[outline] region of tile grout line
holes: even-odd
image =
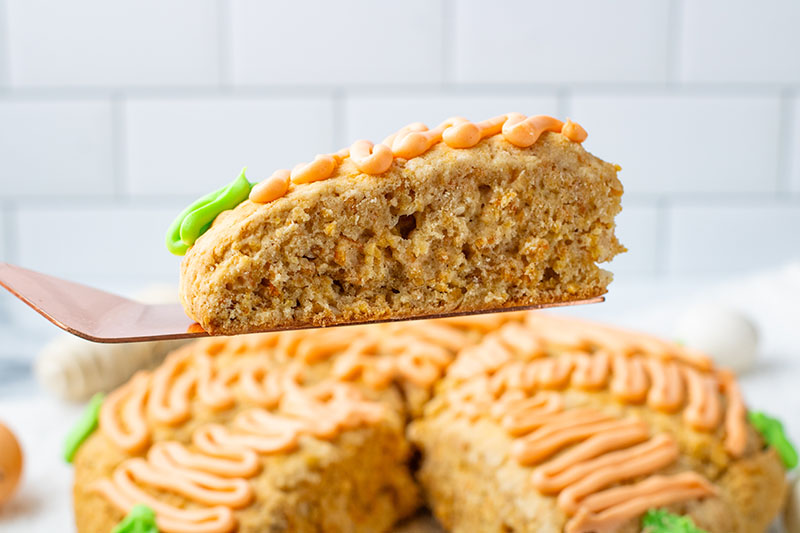
[[[788,89],[784,89],[779,96],[779,113],[778,132],[776,176],[776,192],[781,198],[787,193],[791,192],[791,168],[790,161],[792,154],[793,139],[800,134],[800,132],[794,131],[792,117],[792,91]]]
[[[681,50],[682,40],[681,36],[684,4],[682,0],[671,0],[668,9],[666,55],[666,76],[667,84],[676,86],[680,85]]]
[[[125,170],[126,161],[125,138],[125,125],[126,121],[125,106],[125,98],[120,93],[111,97],[111,114],[112,142],[111,151],[112,165],[113,197],[117,199],[123,198],[127,192],[127,178]]]
[[[234,84],[233,75],[233,33],[231,25],[232,23],[232,7],[229,0],[217,0],[217,22],[218,44],[218,68],[219,84],[222,89],[232,88]]]

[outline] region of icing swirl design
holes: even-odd
[[[379,391],[395,383],[428,390],[446,373],[450,385],[442,396],[456,415],[472,422],[484,416],[494,420],[511,438],[510,457],[531,469],[531,484],[538,492],[554,496],[559,507],[568,517],[567,533],[608,532],[652,507],[713,495],[716,488],[699,473],[678,471],[679,445],[667,433],[654,433],[648,423],[633,417],[586,406],[567,404],[565,389],[608,393],[622,405],[643,406],[680,418],[695,431],[720,434],[726,453],[735,458],[746,452],[750,432],[738,385],[730,373],[715,369],[708,358],[683,347],[640,334],[534,313],[506,313],[491,316],[451,318],[433,321],[263,334],[224,339],[210,338],[173,353],[156,371],[138,373],[130,382],[108,396],[99,413],[99,430],[123,451],[135,456],[122,462],[108,479],[99,480],[93,488],[124,513],[140,502],[153,508],[161,532],[228,533],[237,527],[235,511],[250,505],[255,497],[249,480],[264,469],[263,456],[296,450],[304,436],[330,440],[348,429],[379,423],[385,415],[384,405],[365,398],[363,386]],[[205,423],[193,429],[190,443],[158,440],[152,428],[182,426],[197,413],[232,411],[227,425]],[[172,493],[192,503],[187,509],[155,498],[151,489]],[[325,379],[307,382],[310,367],[325,362]]]
[[[746,415],[737,383],[730,373],[714,369],[704,356],[643,335],[629,334],[599,326],[532,313],[519,322],[509,322],[484,336],[477,344],[463,348],[447,373],[456,383],[445,395],[454,415],[472,421],[489,416],[513,438],[509,453],[520,465],[532,467],[531,484],[541,493],[554,495],[560,509],[569,517],[565,529],[567,533],[610,533],[650,508],[717,494],[713,484],[696,471],[673,472],[680,454],[678,444],[666,433],[653,434],[646,422],[582,406],[566,407],[563,396],[551,390],[570,388],[589,391],[606,389],[623,404],[646,404],[655,410],[671,414],[682,411],[684,422],[697,431],[713,432],[722,425],[725,451],[735,458],[744,453],[747,443]]]
[[[317,155],[312,162],[297,164],[292,170],[279,169],[268,178],[253,186],[244,178],[244,170],[234,182],[199,199],[180,214],[167,231],[167,248],[172,254],[183,255],[206,230],[220,213],[234,207],[248,198],[255,203],[266,204],[284,196],[293,186],[329,179],[345,159],[349,159],[361,173],[378,176],[389,170],[395,158],[410,159],[421,156],[440,141],[455,149],[473,148],[483,139],[500,134],[508,142],[520,148],[530,147],[546,131],[560,133],[573,142],[582,143],[587,137],[586,131],[579,125],[568,119],[564,122],[546,115],[525,116],[519,113],[508,113],[475,124],[462,117],[448,118],[432,130],[418,122],[407,125],[378,144],[362,139],[335,153]]]
[[[344,430],[378,422],[383,416],[383,405],[365,400],[351,382],[359,381],[375,389],[384,389],[397,378],[427,388],[444,373],[457,351],[473,343],[476,338],[467,326],[442,322],[342,328],[318,331],[312,335],[302,332],[264,334],[226,339],[208,339],[171,354],[153,373],[141,372],[107,397],[100,412],[100,430],[123,451],[136,455],[149,448],[145,458],[126,459],[115,471],[112,478],[99,481],[93,488],[124,513],[140,502],[154,509],[161,532],[226,533],[237,527],[233,510],[248,505],[253,495],[246,480],[262,470],[261,455],[289,452],[297,447],[303,434],[330,440]],[[227,410],[241,404],[257,406],[238,411],[229,427],[216,424],[203,424],[193,431],[191,446],[169,441],[152,443],[151,425],[180,426],[192,415],[194,402],[210,410]],[[336,356],[329,378],[309,386],[303,383],[303,367]],[[160,502],[140,487],[147,486],[177,494],[202,506],[191,511]],[[216,357],[263,352],[265,357],[229,361],[225,366],[213,363]],[[269,356],[273,352],[288,356],[294,362],[275,368]]]
[[[602,326],[530,313],[521,325],[512,322],[485,336],[481,342],[462,351],[449,370],[449,375],[460,380],[485,379],[487,387],[494,393],[516,389],[529,392],[541,389],[560,389],[569,386],[589,391],[607,388],[618,401],[630,404],[645,404],[658,411],[673,413],[681,410],[684,421],[697,431],[715,431],[722,421],[725,433],[724,444],[730,456],[737,457],[743,453],[747,442],[746,417],[738,385],[730,374],[712,369],[710,361],[692,352],[685,353],[682,347],[633,333],[625,340],[624,334]],[[537,346],[521,347],[519,340],[527,334],[543,342]],[[555,357],[548,357],[547,345],[574,350]],[[577,323],[581,335],[570,335]],[[591,345],[595,352],[578,351]],[[608,338],[613,338],[613,342],[604,342]]]
[[[148,416],[165,425],[180,425],[189,414],[189,394],[196,394],[199,401],[211,406],[221,390],[240,380],[249,390],[243,393],[265,404],[279,404],[283,414],[276,414],[260,407],[245,409],[235,416],[230,428],[216,424],[204,424],[193,431],[191,448],[175,441],[161,441],[151,445],[145,458],[135,457],[122,462],[115,470],[112,478],[98,481],[93,487],[124,513],[143,502],[155,510],[159,529],[165,533],[180,532],[226,533],[236,528],[233,510],[245,507],[253,501],[253,490],[247,479],[257,474],[262,468],[259,455],[288,452],[297,447],[303,434],[330,440],[343,430],[376,423],[384,417],[384,406],[365,400],[351,384],[323,381],[309,387],[303,386],[295,366],[282,373],[270,372],[254,361],[240,365],[235,373],[219,372],[216,376],[196,371],[208,367],[208,353],[195,357],[186,350],[173,354],[165,364],[151,375],[140,373],[126,386],[114,393],[104,405],[101,412],[101,429],[117,446],[130,453],[140,452],[149,443]],[[141,489],[141,485],[177,494],[201,506],[190,511],[157,500]],[[262,388],[253,389],[254,383],[264,383],[267,375],[274,376],[269,385],[277,386],[278,392],[265,397]]]
[[[456,407],[456,415],[474,419],[489,413],[514,439],[509,453],[520,465],[533,467],[531,478],[533,486],[543,494],[553,494],[560,509],[570,517],[565,529],[566,533],[609,533],[618,529],[622,524],[652,507],[717,494],[714,486],[700,474],[689,472],[657,477],[653,474],[672,465],[679,457],[678,444],[666,434],[651,435],[648,426],[642,421],[631,418],[622,418],[590,408],[566,408],[560,396],[553,392],[541,391],[528,398],[509,388],[498,398],[494,398],[488,381],[483,381],[485,397],[481,395],[474,379],[464,384],[470,391],[451,390],[450,403]],[[643,476],[650,476],[629,485],[618,484],[637,480]]]

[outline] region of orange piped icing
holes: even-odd
[[[569,406],[558,392],[571,388],[586,391],[607,391],[623,405],[645,405],[658,412],[677,414],[695,431],[721,435],[725,451],[734,458],[743,454],[749,441],[744,406],[735,378],[727,371],[716,370],[706,356],[646,335],[622,331],[609,327],[529,312],[519,321],[506,322],[473,345],[461,350],[447,372],[452,382],[446,394],[446,403],[455,415],[473,422],[487,416],[501,426],[512,440],[508,454],[521,465],[531,468],[531,484],[542,493],[555,495],[558,506],[569,517],[564,531],[579,533],[609,533],[650,508],[716,495],[715,485],[696,471],[677,472],[680,447],[674,438],[616,410],[605,411],[579,405]],[[505,330],[537,339],[539,348],[514,356],[497,338],[510,338]]]
[[[284,169],[277,170],[273,175],[253,187],[248,198],[253,202],[263,204],[271,202],[283,196],[290,190],[291,186],[325,180],[331,177],[344,160],[349,158],[360,172],[371,175],[379,175],[389,170],[396,158],[408,160],[421,156],[440,142],[454,149],[466,149],[474,147],[483,139],[501,134],[506,141],[518,147],[525,148],[531,146],[546,131],[562,134],[572,142],[582,143],[587,137],[586,131],[579,125],[569,120],[565,123],[555,118],[544,115],[525,116],[519,113],[509,113],[474,123],[462,117],[450,117],[431,130],[420,121],[407,125],[377,144],[362,139],[335,153],[317,155],[313,161],[296,165],[291,171]]]
[[[156,520],[159,530],[168,533],[226,533],[233,530],[236,526],[236,520],[232,508],[221,505],[191,509],[183,509],[160,500],[139,487],[135,479],[135,474],[131,467],[133,459],[124,462],[116,468],[110,479],[101,479],[95,483],[94,490],[105,497],[108,501],[122,512],[127,513],[137,504],[144,504],[151,508],[156,514]]]
[[[574,363],[574,369],[571,379],[571,384],[579,389],[588,390],[596,390],[605,387],[608,379],[610,364],[610,356],[608,352],[600,350],[591,355],[582,353],[576,353],[572,355]]]
[[[643,402],[648,392],[649,384],[646,376],[642,358],[636,357],[629,357],[617,354],[612,357],[612,367],[613,377],[611,381],[610,388],[613,395],[624,402],[635,404]]]
[[[652,508],[656,508],[674,503],[714,495],[718,491],[707,479],[694,472],[688,471],[670,476],[652,476],[633,484],[616,487],[596,493],[586,498],[576,514],[566,525],[565,533],[611,533],[618,530],[620,525]]]
[[[583,127],[569,119],[562,126],[561,133],[570,140],[574,142],[582,143],[588,136],[587,132]]]
[[[359,140],[352,144],[349,151],[350,158],[358,169],[362,172],[368,174],[381,174],[389,169],[393,161],[393,154],[390,148],[382,144],[375,145],[367,140]]]
[[[560,492],[576,481],[586,476],[594,470],[599,468],[598,462],[589,460],[602,456],[607,463],[612,461],[602,454],[640,443],[647,439],[649,434],[647,426],[639,421],[631,420],[621,420],[614,426],[601,433],[594,435],[565,453],[534,470],[532,479],[535,487],[542,492],[548,494]]]
[[[692,427],[702,430],[710,430],[716,428],[721,416],[721,407],[718,392],[719,385],[717,376],[703,374],[692,368],[684,368],[688,394],[688,403],[684,412],[684,419]]]
[[[625,493],[629,499],[635,499],[646,508],[626,507],[626,501],[613,497],[618,485],[648,476],[645,480],[659,479],[654,474],[675,463],[679,455],[679,448],[673,438],[663,433],[653,435],[647,424],[637,419],[621,417],[591,408],[567,408],[558,392],[541,391],[528,398],[507,389],[493,404],[500,409],[487,409],[487,395],[493,395],[485,377],[478,376],[462,383],[447,395],[457,415],[474,419],[489,413],[513,439],[509,454],[521,465],[533,467],[531,478],[533,486],[542,493],[555,495],[558,506],[570,519],[567,525],[567,531],[614,531],[616,527],[660,501],[676,501],[714,494],[713,484],[691,471],[699,481],[687,488],[673,483],[655,484],[635,484]],[[481,406],[470,410],[470,403]]]
[[[117,446],[128,453],[137,453],[149,443],[149,430],[145,415],[145,402],[148,390],[148,375],[145,371],[135,374],[129,382],[110,394],[103,404],[99,417],[99,424]]]
[[[725,431],[725,446],[726,450],[731,456],[736,457],[740,456],[744,452],[747,442],[747,435],[746,426],[743,422],[747,415],[746,410],[739,386],[732,373],[726,370],[721,370],[719,374],[727,400],[727,406],[724,423]]]
[[[269,203],[285,195],[288,190],[291,183],[291,172],[286,169],[279,169],[273,173],[270,177],[255,185],[251,190],[249,194],[249,199],[256,203]]]
[[[516,114],[510,114],[502,127],[502,134],[504,138],[513,144],[520,147],[528,147],[534,144],[545,130],[557,133],[561,133],[563,122],[555,118],[543,115],[538,115],[526,118],[524,115]]]
[[[508,313],[500,315],[304,332],[273,333],[227,339],[208,339],[174,353],[156,371],[140,373],[106,399],[100,414],[100,431],[116,446],[135,457],[122,462],[109,478],[98,481],[92,487],[123,513],[137,503],[146,503],[156,512],[159,528],[166,533],[229,533],[237,528],[235,512],[254,501],[250,480],[264,469],[263,456],[289,453],[301,446],[303,437],[330,440],[347,430],[381,422],[387,407],[366,397],[364,388],[380,392],[395,384],[429,390],[447,374],[442,396],[455,415],[471,422],[488,417],[509,435],[509,458],[530,469],[532,488],[552,497],[568,519],[565,532],[609,532],[651,507],[714,495],[714,485],[697,472],[680,471],[678,442],[623,410],[574,405],[568,398],[570,389],[584,394],[606,394],[621,406],[646,406],[655,411],[681,418],[694,431],[719,434],[728,455],[739,458],[748,447],[749,434],[741,392],[732,373],[715,369],[706,356],[646,335],[537,313]],[[182,426],[197,412],[231,412],[226,425],[205,422],[192,430],[190,442],[159,441],[157,428]],[[187,508],[155,499],[153,490],[175,494],[191,503]],[[306,382],[308,368],[321,363],[328,364],[323,378]],[[487,130],[498,129],[497,122],[475,125]]]
[[[664,362],[646,358],[643,363],[648,373],[650,384],[647,400],[648,405],[658,410],[669,413],[677,411],[682,406],[684,399],[684,385],[679,365],[673,361]]]

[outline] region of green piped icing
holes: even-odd
[[[154,511],[149,507],[143,504],[136,504],[131,509],[124,519],[117,524],[111,531],[111,533],[160,533],[157,526]]]
[[[98,420],[99,414],[104,398],[103,393],[97,393],[92,397],[81,416],[66,436],[64,451],[64,459],[71,464],[77,451],[85,440],[94,432],[98,425]]]
[[[708,533],[697,527],[689,517],[685,516],[680,516],[663,509],[651,509],[642,517],[642,525],[643,533]]]
[[[759,431],[766,442],[776,450],[785,467],[790,470],[797,466],[798,462],[798,453],[790,440],[786,437],[783,425],[780,421],[762,412],[756,411],[750,411],[748,414],[748,419],[753,426]]]
[[[189,247],[193,245],[200,236],[207,231],[216,217],[224,211],[232,209],[248,198],[252,185],[245,177],[246,166],[234,181],[219,189],[200,198],[180,213],[168,228],[166,239],[166,245],[169,251],[176,255],[184,255]]]

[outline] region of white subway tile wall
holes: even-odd
[[[231,180],[246,164],[251,181],[362,137],[377,140],[406,123],[419,120],[433,123],[454,114],[480,119],[512,110],[572,117],[588,129],[588,150],[620,165],[627,193],[619,223],[620,239],[632,250],[609,266],[620,279],[720,274],[767,267],[800,257],[800,15],[800,4],[794,1],[669,0],[554,3],[543,0],[409,0],[401,4],[363,0],[272,2],[249,0],[0,0],[0,258],[84,281],[176,280],[178,260],[163,249],[163,236],[170,219],[190,200]]]
[[[2,181],[1,198],[20,196],[51,196],[68,197],[108,195],[114,192],[115,184],[113,168],[112,115],[110,102],[101,100],[52,100],[8,98],[0,98],[0,174]]]
[[[780,116],[778,98],[758,95],[747,97],[696,95],[636,94],[586,95],[580,90],[571,101],[569,113],[591,133],[585,144],[587,149],[623,166],[621,177],[629,194],[716,193],[720,194],[735,193],[775,192],[778,184],[777,172]],[[757,133],[745,127],[746,116],[758,121]]]
[[[405,0],[401,3],[358,0],[294,0],[290,2],[264,2],[260,0],[233,0],[232,7],[233,78],[236,83],[246,85],[275,84],[315,84],[398,83],[442,82],[443,78],[443,13],[442,0]]]
[[[163,235],[181,204],[165,205],[163,201],[156,205],[103,205],[91,203],[62,206],[50,201],[41,204],[22,207],[17,214],[18,236],[16,261],[29,268],[85,283],[107,283],[122,280],[121,275],[137,280],[164,282],[174,278],[169,274],[178,272],[179,258],[165,252]]]
[[[538,94],[530,92],[513,95],[502,95],[486,92],[476,95],[455,95],[442,92],[429,92],[411,95],[406,92],[393,94],[354,94],[346,100],[344,119],[344,138],[348,140],[363,138],[380,141],[401,127],[413,121],[419,121],[429,124],[436,124],[449,117],[468,114],[472,117],[490,117],[504,112],[497,110],[536,109],[538,114],[558,114],[558,104],[555,92]]]
[[[66,87],[195,86],[215,85],[219,82],[220,47],[217,16],[217,2],[213,0],[127,0],[116,2],[101,0],[72,0],[65,2],[50,0],[8,0],[8,37],[10,56],[11,82],[13,86]]]
[[[0,0],[0,89],[8,84],[8,47],[6,26],[6,7],[5,0]]]
[[[662,216],[659,208],[654,205],[632,205],[625,199],[623,211],[617,218],[618,229],[616,233],[621,243],[627,248],[628,252],[617,256],[606,268],[611,271],[619,278],[627,275],[644,276],[654,276],[661,272],[661,266],[658,262],[659,258],[659,251],[657,246],[660,236],[659,221]]]
[[[334,110],[330,98],[217,98],[130,99],[123,108],[124,121],[126,191],[132,194],[163,195],[199,195],[214,189],[236,177],[242,167],[247,165],[250,177],[267,176],[276,168],[291,167],[298,162],[311,160],[317,153],[334,150]]]
[[[494,83],[503,82],[531,83],[598,82],[662,82],[667,80],[668,24],[669,1],[663,0],[642,1],[632,0],[554,2],[521,0],[464,0],[455,2],[454,54],[456,79],[460,82]]]
[[[669,215],[668,234],[668,248],[670,252],[667,263],[669,272],[676,275],[695,274],[743,273],[768,265],[778,265],[797,257],[800,250],[800,205],[743,205],[724,206],[682,205],[674,206]]]
[[[800,32],[797,25],[800,20],[800,3],[795,0],[690,0],[682,2],[680,43],[681,69],[681,80],[720,83],[730,82],[755,82],[800,83]]]

